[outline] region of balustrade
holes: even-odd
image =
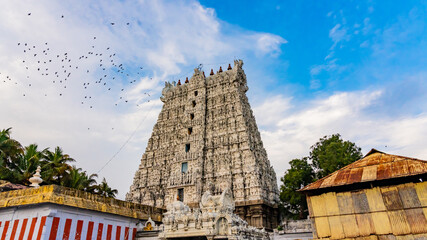
[[[174,187],[188,185],[193,185],[194,183],[193,179],[193,175],[192,171],[189,170],[188,172],[184,173],[177,173],[172,175],[169,180],[169,187]]]

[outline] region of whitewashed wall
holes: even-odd
[[[14,240],[16,239],[41,240],[70,239],[75,240],[96,240],[100,239],[105,240],[131,240],[135,239],[137,219],[82,209],[46,203],[47,204],[38,204],[30,206],[23,206],[4,209],[0,209],[0,240]]]

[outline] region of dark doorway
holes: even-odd
[[[181,188],[179,189],[178,190],[178,200],[182,202],[184,202],[184,190],[185,189]]]

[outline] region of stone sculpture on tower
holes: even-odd
[[[270,229],[276,227],[278,220],[277,215],[278,191],[275,173],[267,157],[255,119],[246,95],[248,90],[246,76],[242,68],[243,64],[242,60],[236,60],[232,69],[230,65],[226,71],[220,69],[215,75],[212,70],[208,77],[197,67],[192,77],[183,83],[165,83],[161,98],[164,104],[147,145],[126,200],[148,205],[164,208],[178,198],[191,208],[199,206],[203,193],[209,190],[217,195],[226,189],[230,189],[235,203],[235,213],[248,222],[252,226]]]

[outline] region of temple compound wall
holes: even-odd
[[[209,190],[215,193],[220,193],[226,189],[230,189],[235,200],[235,212],[252,226],[274,228],[278,223],[277,215],[278,191],[275,173],[268,159],[246,94],[248,90],[246,76],[242,68],[243,62],[239,60],[234,62],[234,67],[224,71],[220,68],[216,75],[211,70],[211,75],[207,77],[201,70],[196,68],[192,77],[184,83],[178,82],[166,83],[161,98],[164,104],[147,145],[126,200],[162,208],[173,202],[178,198],[190,207],[197,207],[204,191]]]
[[[162,210],[142,205],[104,197],[74,189],[53,185],[46,185],[40,187],[15,190],[0,193],[0,239],[26,239],[30,240],[35,239],[39,240],[62,239],[109,239],[128,240],[135,239],[138,227],[137,224],[143,224],[149,221],[153,222],[152,218],[158,222],[162,221]]]

